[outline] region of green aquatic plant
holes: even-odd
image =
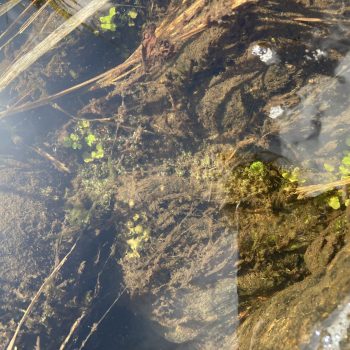
[[[286,180],[291,183],[301,183],[305,181],[306,180],[301,179],[300,174],[300,168],[298,167],[296,167],[290,171],[283,171],[282,173],[282,177]]]
[[[143,244],[149,240],[150,236],[150,230],[146,227],[146,223],[148,220],[147,216],[145,212],[135,213],[132,218],[132,220],[127,221],[125,225],[126,231],[126,236],[132,236],[126,242],[130,250],[126,255],[131,258],[136,258],[140,257],[139,251],[142,249]]]
[[[86,144],[90,147],[94,146],[93,145],[96,141],[96,136],[93,134],[89,133],[85,138]]]
[[[126,12],[121,10],[116,10],[118,9],[114,6],[109,9],[109,14],[105,16],[103,16],[99,18],[100,22],[100,26],[103,31],[110,31],[114,32],[117,30],[118,26],[123,27],[127,26],[132,27],[136,25],[135,21],[138,16],[138,13],[136,9],[131,9]],[[118,15],[118,24],[115,23],[115,19]]]
[[[64,139],[64,146],[68,148],[71,148],[75,150],[79,150],[82,149],[83,145],[82,147],[81,139],[79,135],[75,133],[72,133]]]
[[[323,165],[325,170],[328,172],[334,172],[335,168],[334,166],[327,163],[324,163]]]
[[[129,10],[127,14],[128,14],[129,19],[128,22],[128,26],[131,27],[135,26],[135,21],[133,21],[137,18],[138,14],[136,10],[134,9],[130,10]]]
[[[103,146],[97,135],[92,132],[89,120],[81,120],[76,124],[74,132],[70,133],[64,140],[64,146],[68,148],[72,148],[74,150],[83,150],[83,159],[85,163],[89,163],[95,160],[104,158],[105,152]]]
[[[262,176],[266,173],[266,169],[264,164],[260,161],[256,161],[252,163],[249,168],[250,171],[253,175]]]
[[[104,157],[104,152],[103,145],[100,143],[96,145],[96,150],[89,152],[84,152],[83,157],[85,163],[89,163],[95,160],[100,159]]]
[[[343,156],[340,161],[330,164],[326,162],[323,165],[324,169],[330,174],[332,174],[334,178],[339,177],[342,179],[350,176],[350,151],[346,149],[343,153]],[[347,138],[345,141],[346,146],[350,147],[350,138]]]
[[[338,196],[333,196],[328,199],[328,204],[332,209],[336,210],[340,208],[341,206],[341,204]]]
[[[329,175],[328,176],[333,182],[340,178],[341,180],[346,179],[350,177],[350,150],[343,150],[343,156],[340,161],[330,164],[326,162],[323,165],[323,167]],[[332,209],[336,210],[340,209],[343,203],[347,207],[350,203],[350,199],[343,199],[347,197],[347,193],[344,193],[344,188],[338,191],[337,195],[334,195],[328,199],[327,203]],[[350,147],[350,138],[347,138],[345,141],[346,146]]]
[[[132,19],[136,19],[138,15],[137,11],[134,9],[128,11],[128,16]]]
[[[343,206],[348,207],[350,204],[350,199],[345,199],[344,194],[344,190],[338,190],[335,194],[333,191],[333,194],[329,195],[326,200],[328,206],[333,209],[336,210],[340,209]]]
[[[116,7],[111,7],[109,10],[109,14],[106,16],[104,16],[100,17],[100,25],[102,30],[107,31],[114,31],[117,29],[117,25],[114,22],[114,18],[116,15],[117,14]]]

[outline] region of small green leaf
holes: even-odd
[[[133,10],[128,11],[128,16],[132,19],[136,19],[138,15],[138,14],[135,9],[131,9]]]
[[[323,165],[325,170],[328,172],[332,172],[336,169],[335,168],[334,166],[327,163],[324,163]]]
[[[292,183],[301,182],[304,182],[304,180],[302,180],[300,181],[300,169],[297,167],[290,172],[285,171],[285,172],[282,173],[282,177]]]
[[[104,152],[102,144],[97,144],[96,147],[96,152],[92,152],[93,156],[93,158],[99,159],[104,157]]]
[[[89,128],[90,124],[91,123],[87,120],[83,120],[79,121],[79,124],[78,124],[80,128],[84,129]]]
[[[103,23],[105,24],[101,24],[101,29],[106,31],[110,30],[108,31],[114,31],[112,32],[116,31],[117,27],[117,25],[113,23]]]
[[[252,173],[256,175],[263,175],[265,170],[265,168],[264,164],[260,161],[256,161],[251,164],[249,168]]]
[[[342,160],[342,164],[349,166],[350,166],[350,156],[345,156]]]
[[[96,142],[96,138],[94,134],[90,134],[85,137],[86,144],[90,147],[92,147],[92,145]]]
[[[347,166],[341,165],[340,165],[338,169],[339,169],[339,171],[342,175],[347,176],[350,174],[350,170]]]
[[[79,140],[79,136],[77,134],[73,133],[70,134],[70,139],[74,142],[80,141]]]
[[[346,199],[344,203],[347,208],[350,204],[350,199]]]
[[[72,139],[71,141],[70,136],[69,138],[68,136],[64,138],[63,143],[64,147],[69,148],[73,147],[72,146]]]
[[[115,31],[117,27],[115,23],[113,23],[113,19],[117,12],[115,7],[111,7],[109,11],[109,15],[108,16],[104,16],[99,18],[101,25],[101,29],[105,31],[111,30],[109,31]]]
[[[111,7],[109,11],[109,17],[111,17],[111,18],[116,15],[116,7]]]
[[[341,205],[340,202],[339,198],[338,196],[335,196],[331,197],[328,201],[328,205],[335,210],[339,209]]]

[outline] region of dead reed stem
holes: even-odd
[[[23,17],[34,5],[38,0],[36,0],[34,1],[28,5],[16,19],[16,20],[12,22],[0,36],[0,40],[2,38],[16,25]]]
[[[52,95],[14,108],[12,107],[4,111],[0,112],[0,119],[4,118],[15,113],[30,110],[42,106],[67,94],[94,83],[96,83],[95,88],[100,88],[112,85],[127,76],[141,68],[141,46],[139,46],[129,58],[125,62],[110,70],[76,85]],[[195,17],[206,5],[206,0],[196,0],[192,5],[171,22],[164,20],[156,30],[156,35],[164,37],[172,38],[176,41],[184,41],[205,30],[208,24],[200,15],[195,21]],[[81,24],[83,18],[81,12],[87,10],[85,8],[72,17],[64,24],[51,34],[33,50],[13,64],[9,72],[0,77],[0,91],[4,89],[12,80],[28,67],[37,59],[49,50],[45,46],[50,45],[52,47],[51,43],[52,39],[59,41],[66,35],[67,30],[61,29],[62,26],[67,26],[68,22],[76,24],[78,18]],[[233,10],[246,3],[254,2],[256,0],[228,0],[228,11]],[[109,0],[94,0],[93,3],[99,2],[101,6]],[[30,55],[33,51],[37,51],[34,58]],[[75,29],[76,25],[71,30]],[[184,28],[187,29],[184,33]]]
[[[305,186],[298,187],[295,192],[301,197],[309,196],[317,193],[327,191],[340,187],[345,186],[350,184],[350,178],[345,178],[347,179],[337,180],[339,181],[330,182],[325,184],[321,184]]]
[[[66,21],[29,52],[16,60],[0,77],[0,92],[6,88],[18,75],[24,71],[46,53],[56,46],[58,43],[92,15],[103,6],[108,3],[109,0],[92,0],[91,2]]]
[[[2,5],[0,5],[0,17],[9,11],[23,0],[11,0],[6,3]]]

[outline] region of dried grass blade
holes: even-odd
[[[22,1],[20,0],[11,0],[6,3],[2,5],[0,5],[0,16],[4,15],[6,13],[12,9],[14,7]]]
[[[90,3],[70,18],[54,31],[44,40],[28,53],[21,57],[0,76],[0,91],[4,90],[18,75],[24,71],[45,54],[53,48],[65,37],[69,34],[103,6],[109,2],[109,0],[92,0]]]

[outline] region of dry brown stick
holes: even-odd
[[[299,17],[295,17],[297,18],[293,18],[293,20],[301,22],[322,23],[320,22],[327,23],[336,23],[334,24],[343,23],[349,23],[350,21],[345,19],[341,19],[321,18],[317,18]]]
[[[40,336],[37,336],[35,348],[35,350],[40,350],[41,349],[40,344]]]
[[[40,156],[51,162],[56,169],[62,172],[68,173],[69,174],[70,173],[70,169],[63,163],[57,159],[47,152],[38,147],[28,146],[28,147]]]
[[[33,109],[39,107],[67,94],[98,81],[100,87],[106,86],[119,80],[123,78],[131,73],[141,67],[140,61],[141,59],[141,49],[139,46],[132,55],[122,64],[110,70],[74,86],[57,93],[50,96],[45,97],[34,102],[29,103],[19,106],[15,108],[10,108],[0,113],[0,119],[4,118],[15,113],[21,112]],[[198,3],[203,2],[200,0],[191,6],[192,11],[198,8]],[[162,27],[160,27],[158,32],[162,32]],[[130,69],[131,66],[136,63],[138,64]],[[180,20],[178,19],[176,23]],[[174,26],[174,21],[172,23]],[[201,27],[201,31],[203,30]]]
[[[20,55],[23,55],[29,52],[30,50],[31,45],[34,44],[38,37],[43,33],[44,33],[47,27],[51,22],[52,24],[52,18],[58,14],[56,12],[52,12],[47,18],[45,22],[38,33],[30,39],[21,47],[21,51]]]
[[[86,81],[52,95],[41,98],[36,101],[27,103],[16,107],[11,107],[4,111],[0,112],[0,119],[5,118],[13,114],[30,110],[44,105],[67,94],[77,90],[81,88],[91,84],[104,76],[106,72],[98,76],[92,78]]]
[[[207,25],[205,24],[201,24],[201,25],[189,32],[187,32],[183,34],[178,37],[181,40],[185,40],[197,34],[202,32],[206,29]]]
[[[344,186],[350,184],[350,178],[345,178],[347,179],[337,180],[339,181],[330,182],[325,184],[321,184],[305,186],[298,187],[295,192],[301,196],[308,195],[323,191],[327,191],[335,188]]]
[[[73,324],[67,336],[64,341],[61,345],[59,349],[60,350],[64,350],[69,342],[76,329],[78,328],[83,318],[84,318],[86,314],[85,310],[81,315]]]
[[[112,80],[110,80],[108,81],[108,85],[109,85],[118,81],[122,79],[138,69],[142,68],[141,67],[141,64],[139,64],[134,67],[130,69],[124,73],[117,76]]]
[[[297,18],[293,18],[293,20],[303,22],[322,22],[322,19],[318,18],[313,18],[299,17],[295,17]]]
[[[79,239],[79,236],[69,251],[64,257],[61,261],[54,269],[50,274],[45,280],[37,292],[27,308],[19,323],[18,324],[14,334],[11,340],[6,349],[9,350],[13,350],[15,345],[16,339],[21,329],[21,328],[27,319],[35,304],[36,303],[43,292],[46,286],[52,281],[55,276],[60,270],[73,252],[76,246]]]

